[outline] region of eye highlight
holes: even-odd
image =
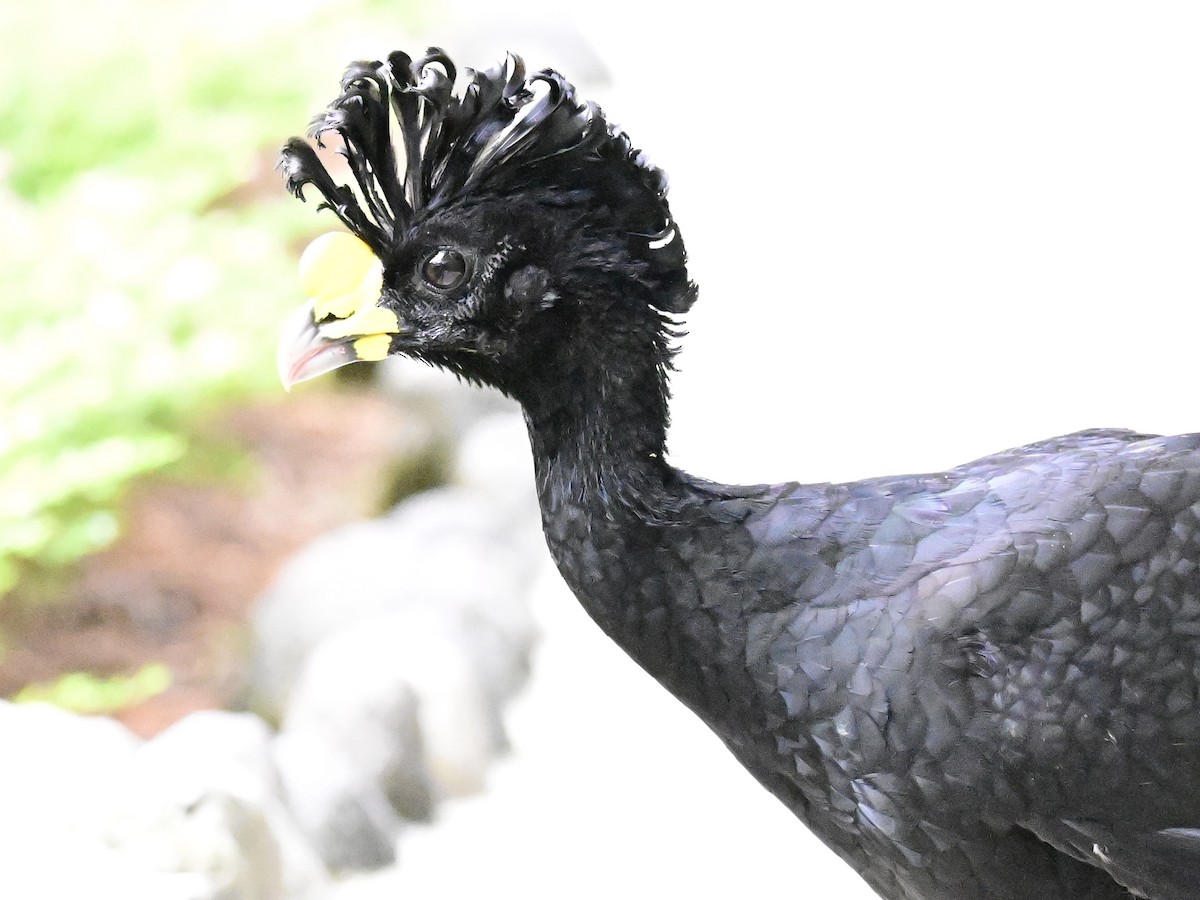
[[[459,287],[466,282],[470,274],[470,265],[466,256],[457,250],[442,247],[425,260],[421,267],[421,276],[428,285],[440,291],[449,291]]]

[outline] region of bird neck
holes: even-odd
[[[704,586],[688,542],[698,539],[713,547],[715,521],[699,513],[712,500],[706,488],[670,466],[664,458],[666,395],[664,374],[657,365],[636,369],[579,363],[569,382],[524,405],[534,454],[539,498],[547,544],[564,579],[593,620],[642,667],[706,719],[713,720],[711,691],[721,660],[741,658],[745,649],[729,643],[738,640],[738,628],[714,627],[714,619],[725,611],[701,608]]]
[[[555,364],[547,364],[534,388],[518,395],[527,419],[543,511],[556,509],[568,501],[625,527],[658,521],[677,505],[677,474],[665,460],[669,394],[664,367],[635,353],[579,354],[567,354]]]

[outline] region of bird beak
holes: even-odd
[[[382,266],[367,246],[352,235],[338,232],[319,236],[305,251],[300,260],[300,285],[310,299],[290,317],[282,333],[277,353],[278,373],[285,388],[354,362],[382,360],[390,353],[392,338],[409,330],[396,313],[378,305],[382,290]]]
[[[393,335],[404,334],[405,329],[394,312],[375,306],[344,320],[335,320],[319,326],[314,314],[314,305],[311,301],[293,313],[282,331],[277,353],[278,374],[286,391],[295,384],[313,378],[353,362],[382,360],[389,354]]]

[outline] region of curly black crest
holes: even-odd
[[[665,201],[667,178],[633,147],[628,136],[608,123],[597,104],[577,100],[574,87],[556,71],[545,69],[527,77],[522,59],[510,54],[501,66],[485,71],[459,70],[443,51],[433,48],[415,62],[405,52],[392,52],[385,62],[355,62],[344,73],[341,93],[311,125],[309,136],[319,144],[326,132],[337,131],[344,145],[336,149],[347,160],[358,189],[336,183],[309,142],[296,136],[284,145],[279,164],[290,193],[303,200],[303,186],[312,184],[346,226],[379,255],[415,221],[449,203],[518,189],[556,204],[599,201],[612,208],[641,210],[629,223],[648,244],[669,244],[676,235]]]

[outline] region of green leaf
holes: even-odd
[[[0,244],[0,279],[6,299],[0,308],[0,596],[14,587],[20,573],[70,564],[114,539],[122,490],[134,479],[169,466],[182,473],[215,470],[197,437],[197,423],[217,405],[279,392],[272,364],[277,330],[285,312],[300,301],[292,247],[333,223],[287,197],[272,167],[276,148],[336,92],[345,47],[396,27],[405,11],[373,7],[364,0],[310,0],[281,19],[275,9],[226,0],[184,6],[135,0],[93,4],[48,0],[39,4],[0,4]],[[71,23],[56,29],[53,66],[47,64],[41,42],[28,40],[51,21]]]
[[[169,689],[173,682],[173,674],[165,662],[148,663],[132,675],[103,678],[84,672],[68,673],[53,681],[29,684],[12,698],[16,703],[44,702],[81,714],[112,714],[145,702]]]

